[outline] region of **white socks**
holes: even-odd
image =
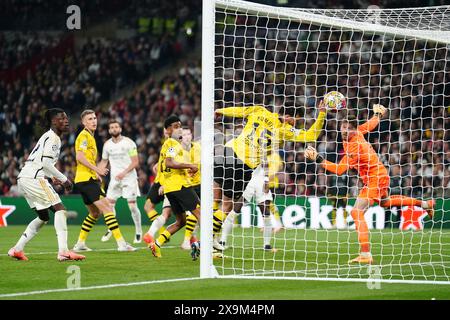
[[[56,212],[55,211],[54,221],[54,225],[56,232],[58,243],[59,252],[63,252],[68,251],[67,238],[68,233],[67,230],[67,223],[66,212],[65,210],[61,210]]]
[[[25,246],[39,231],[47,222],[42,220],[38,217],[31,221],[22,235],[15,246],[16,251],[23,251],[23,250]]]
[[[154,220],[148,232],[151,236],[154,236],[159,229],[166,223],[166,218],[162,215],[160,215]]]
[[[268,216],[264,216],[264,226],[263,231],[264,245],[270,245],[270,241],[272,236],[272,226],[271,217],[269,214]]]
[[[220,241],[226,243],[228,235],[232,232],[234,221],[237,214],[236,213],[233,209],[227,216],[224,221],[222,226],[222,230],[221,237]]]
[[[141,215],[141,214],[136,204],[137,203],[131,204],[129,202],[129,208],[131,212],[131,215],[135,225],[135,233],[141,235],[142,235]]]

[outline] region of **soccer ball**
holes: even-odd
[[[345,96],[341,93],[337,91],[332,91],[327,93],[324,97],[324,102],[326,106],[329,110],[337,111],[346,107],[346,100]]]

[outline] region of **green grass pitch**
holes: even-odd
[[[139,245],[140,251],[124,253],[117,252],[114,240],[102,244],[100,239],[106,227],[98,224],[89,235],[88,244],[95,251],[86,253],[87,260],[79,262],[57,262],[56,257],[57,242],[54,229],[51,224],[44,227],[38,235],[30,242],[25,251],[30,260],[26,262],[13,260],[5,254],[14,245],[26,226],[10,226],[0,229],[0,299],[140,299],[163,300],[181,299],[198,300],[211,299],[215,300],[296,299],[450,299],[450,285],[381,283],[378,288],[369,289],[366,282],[351,282],[274,279],[199,279],[199,260],[191,261],[190,252],[179,248],[184,231],[177,233],[163,249],[163,258],[155,259],[144,245]],[[276,235],[275,244],[279,251],[274,254],[258,249],[262,244],[262,235],[257,228],[245,229],[236,228],[230,241],[232,246],[225,254],[235,257],[215,261],[218,272],[227,275],[235,273],[252,273],[258,275],[275,275],[317,277],[326,274],[331,276],[368,277],[367,267],[348,267],[345,261],[357,251],[354,232],[338,231],[290,230]],[[382,267],[381,272],[383,278],[388,276],[393,279],[410,278],[412,274],[418,275],[416,279],[428,279],[435,276],[437,280],[445,280],[450,271],[449,245],[450,234],[436,234],[426,231],[422,233],[403,233],[396,231],[373,231],[371,240],[375,243],[384,243],[383,248],[373,245],[374,256]],[[68,271],[73,264],[79,267],[81,290],[67,290],[67,282],[71,275]],[[69,226],[69,246],[74,245],[79,231],[79,226]],[[134,226],[121,226],[125,239],[132,241]],[[420,260],[430,263],[426,265],[415,264]]]

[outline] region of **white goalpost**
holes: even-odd
[[[396,9],[311,9],[276,7],[237,0],[203,0],[202,29],[201,217],[201,234],[200,277],[353,281],[368,281],[435,284],[450,284],[450,6]],[[271,133],[261,137],[267,147],[254,171],[262,172],[262,180],[255,180],[254,187],[271,196],[264,198],[265,208],[256,195],[252,200],[234,199],[241,203],[227,238],[216,231],[218,220],[213,214],[213,181],[218,178],[214,168],[217,162],[231,157],[227,143],[241,134],[247,116],[227,114],[219,118],[214,112],[223,108],[260,106],[284,118],[288,113],[296,118],[294,130],[308,130],[318,117],[319,102],[329,91],[338,91],[346,97],[347,107],[336,112],[329,111],[319,136],[315,142],[272,141]],[[425,210],[416,206],[397,206],[385,208],[375,204],[366,211],[365,219],[369,228],[371,250],[374,262],[368,265],[348,263],[359,251],[358,238],[351,211],[362,185],[356,170],[351,170],[338,177],[305,158],[304,149],[312,145],[327,160],[338,163],[344,153],[339,121],[350,115],[356,116],[361,125],[373,115],[372,107],[376,104],[385,105],[387,113],[376,128],[365,136],[391,177],[388,194],[435,201],[434,217],[430,218]],[[222,181],[232,179],[224,168]],[[230,181],[231,185],[240,187],[242,181]],[[223,250],[213,256],[219,242]],[[260,212],[267,209],[265,218]]]

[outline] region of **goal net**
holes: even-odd
[[[347,281],[429,282],[450,284],[450,136],[449,132],[450,92],[450,6],[402,9],[332,10],[275,7],[240,1],[217,0],[212,2],[204,1],[203,34],[202,145],[202,236],[201,276],[349,280]],[[369,229],[372,264],[349,263],[361,252],[351,212],[356,199],[363,186],[357,171],[352,169],[339,176],[324,170],[322,166],[305,158],[304,149],[312,145],[327,160],[338,164],[344,153],[340,122],[350,115],[356,116],[360,124],[372,117],[374,104],[384,105],[388,110],[378,126],[364,137],[374,149],[390,176],[389,195],[401,195],[426,201],[435,199],[434,217],[430,218],[426,209],[411,205],[383,207],[376,203],[367,209],[364,216]],[[269,130],[259,130],[260,123],[252,123],[254,130],[249,133],[246,128],[250,116],[262,108],[279,115],[278,119],[285,124],[295,119],[293,134],[309,129],[319,117],[318,103],[329,91],[338,91],[346,97],[347,107],[336,112],[328,112],[319,136],[310,142],[278,138]],[[248,141],[259,142],[258,160],[247,161],[245,154],[256,152]],[[219,182],[221,196],[212,195],[213,181]],[[247,200],[238,193],[242,186],[247,187]],[[248,186],[247,170],[254,174]],[[219,216],[210,213],[219,208]],[[232,212],[233,218],[226,218],[227,212]],[[231,196],[233,211],[227,201]],[[223,170],[216,170],[219,163]]]

